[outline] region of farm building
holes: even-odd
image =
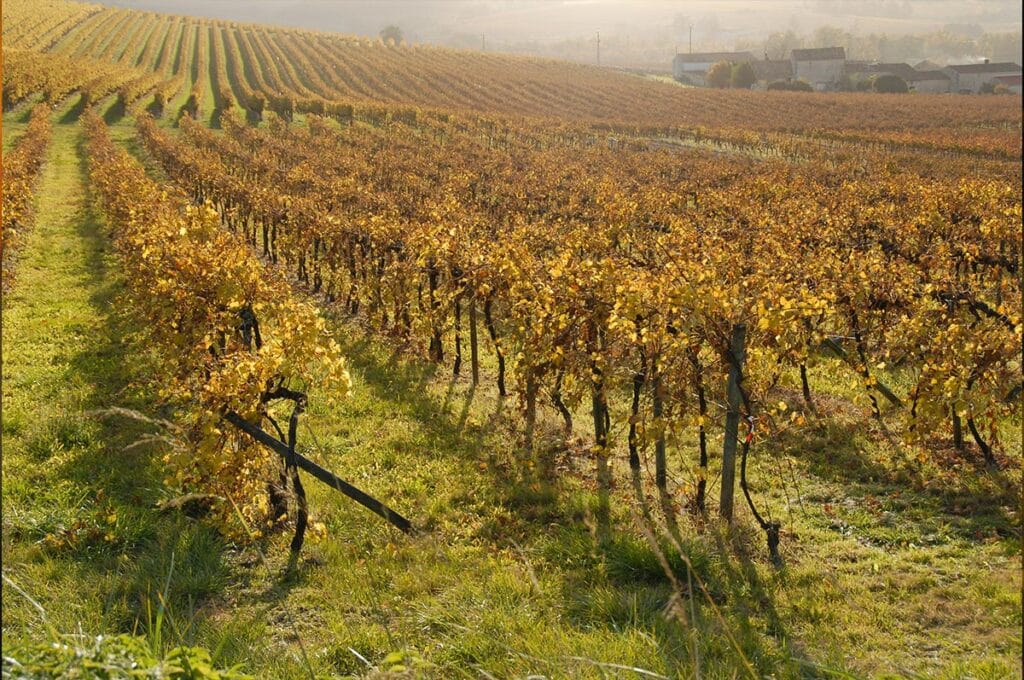
[[[994,82],[996,78],[1003,76],[1021,76],[1021,66],[1017,64],[1008,62],[990,63],[986,61],[985,63],[956,65],[947,66],[944,70],[951,78],[951,91],[962,92],[978,93],[984,84]]]
[[[872,73],[873,66],[873,62],[861,60],[847,60],[844,64],[844,75],[854,77]]]
[[[907,80],[908,85],[916,92],[929,93],[948,93],[951,89],[951,79],[948,74],[941,70],[929,70],[925,71],[916,71],[911,78]]]
[[[1001,85],[1007,88],[1011,92],[1017,94],[1022,94],[1022,77],[1019,73],[1018,75],[998,76],[994,78],[992,82],[997,86]]]
[[[891,74],[899,77],[909,84],[918,72],[916,69],[905,63],[877,63],[872,66],[872,73],[879,74]]]
[[[845,66],[845,49],[841,47],[825,47],[827,48],[797,49],[792,51],[792,64],[793,74],[796,79],[806,81],[817,90],[829,90],[836,89],[844,76]]]
[[[673,63],[673,76],[678,81],[696,85],[705,85],[704,76],[708,69],[714,64],[722,61],[738,63],[756,61],[752,53],[745,51],[743,52],[712,52],[676,54]]]

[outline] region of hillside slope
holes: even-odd
[[[580,120],[613,121],[640,126],[738,128],[749,130],[849,130],[958,129],[979,123],[1006,128],[1007,137],[1019,137],[1020,101],[1017,97],[992,98],[963,107],[949,96],[880,97],[868,94],[840,95],[735,91],[682,88],[608,69],[553,60],[423,46],[385,45],[380,40],[216,20],[191,18],[53,0],[43,3],[13,0],[4,3],[4,46],[23,48],[116,62],[181,80],[186,92],[194,94],[202,105],[220,108],[236,105],[251,109],[292,107],[300,111],[318,107],[318,102],[371,102]]]

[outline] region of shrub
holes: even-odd
[[[812,92],[813,88],[806,82],[797,80],[798,81],[774,81],[767,86],[767,90],[782,91],[791,91]]]
[[[875,92],[882,93],[908,93],[908,88],[907,83],[901,77],[891,74],[882,74],[873,79],[872,86]]]
[[[726,88],[731,84],[732,78],[732,65],[728,62],[722,61],[714,64],[709,68],[705,76],[705,80],[708,86],[718,88]]]
[[[841,79],[837,85],[837,90],[843,92],[861,92],[870,91],[872,87],[872,82],[871,78],[866,78],[856,74],[846,74]]]
[[[738,88],[749,89],[757,80],[754,70],[750,63],[745,63],[733,64],[731,71],[731,83],[733,87]]]

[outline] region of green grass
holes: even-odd
[[[143,570],[142,563],[162,554],[159,544],[169,534],[194,537],[177,556],[184,571],[217,573],[221,558],[209,545],[218,541],[211,531],[176,517],[159,517],[150,508],[160,492],[159,476],[147,448],[125,449],[142,431],[130,422],[91,414],[114,405],[151,410],[152,405],[131,382],[134,353],[127,350],[125,332],[114,303],[118,288],[108,242],[89,202],[85,187],[78,126],[57,125],[37,194],[40,198],[36,226],[26,236],[3,320],[3,551],[5,574],[43,604],[52,625],[67,633],[79,627],[100,631],[131,628],[145,596],[160,579],[156,573]],[[28,602],[4,588],[4,634],[11,641],[39,630],[39,618]]]
[[[681,519],[679,532],[691,563],[724,617],[698,598],[693,625],[682,626],[664,614],[672,591],[659,560],[631,519],[637,504],[620,458],[612,507],[615,530],[604,543],[596,539],[593,464],[581,445],[554,457],[555,475],[521,475],[516,464],[516,404],[495,395],[486,341],[484,381],[479,387],[383,345],[343,318],[331,321],[353,369],[353,395],[338,407],[326,408],[314,397],[298,439],[307,454],[407,515],[428,532],[408,538],[318,482],[306,482],[314,519],[327,525],[327,538],[308,542],[296,569],[289,571],[286,533],[247,547],[230,546],[203,522],[152,507],[165,496],[157,447],[127,447],[148,429],[144,423],[93,414],[116,405],[167,416],[145,388],[150,365],[117,301],[120,284],[107,233],[89,198],[78,125],[58,124],[40,187],[38,226],[26,237],[3,323],[3,572],[41,604],[52,626],[62,632],[147,633],[157,595],[170,582],[163,644],[205,645],[219,665],[241,664],[257,677],[310,677],[366,674],[402,666],[428,677],[644,677],[626,666],[674,677],[746,677],[734,639],[758,676],[793,677],[920,675],[931,677],[1020,678],[1021,628],[1019,505],[1020,423],[1007,423],[1010,469],[996,474],[975,468],[976,459],[937,454],[923,464],[893,446],[852,399],[849,371],[825,358],[810,374],[824,417],[755,450],[750,475],[753,494],[784,523],[783,570],[768,566],[764,543],[740,497],[734,531]],[[5,647],[40,636],[44,624],[33,605],[5,585],[3,603]],[[681,479],[692,466],[697,446],[689,432],[672,441],[671,465]],[[128,118],[113,125],[114,137],[144,159]],[[663,540],[672,571],[686,584],[686,568]],[[542,440],[554,441],[555,419],[545,413]],[[784,395],[794,408],[800,399],[790,383]]]

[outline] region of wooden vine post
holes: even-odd
[[[469,315],[471,361],[472,382],[473,386],[479,385],[479,368],[478,347],[477,324],[477,305],[475,293],[470,300]]]
[[[380,501],[338,477],[328,470],[295,451],[294,447],[274,437],[258,426],[246,420],[237,413],[230,411],[223,415],[226,421],[276,453],[295,469],[301,469],[328,486],[333,488],[378,515],[403,532],[411,534],[416,532],[410,521]]]
[[[729,353],[729,374],[727,388],[727,412],[723,450],[721,491],[720,500],[720,515],[731,523],[733,514],[733,506],[739,421],[741,417],[741,410],[740,372],[745,360],[745,343],[746,325],[741,323],[733,327]]]

